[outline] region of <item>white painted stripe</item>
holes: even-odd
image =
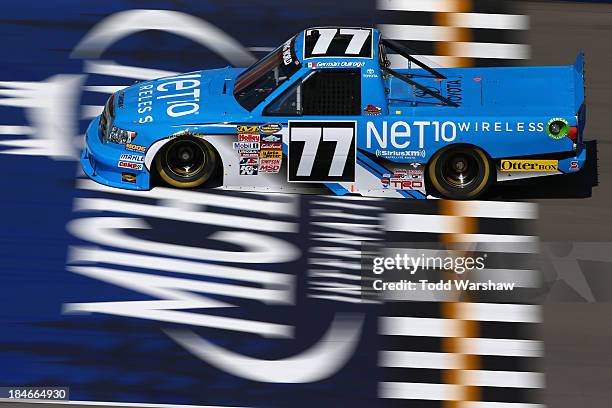
[[[462,337],[465,333],[465,323],[459,320],[453,319],[429,318],[403,317],[388,317],[384,316],[379,318],[379,334],[384,335],[415,336],[444,337]]]
[[[378,207],[370,205],[364,204],[356,204],[348,202],[321,201],[313,201],[311,205],[318,205],[326,207],[327,206],[338,207],[347,209],[362,210],[375,210],[382,211],[385,209],[382,207]]]
[[[462,338],[457,340],[458,353],[478,355],[516,356],[517,357],[542,357],[544,354],[544,346],[543,342],[534,340],[495,339],[486,338]]]
[[[76,184],[76,188],[116,194],[162,200],[169,200],[165,202],[185,203],[206,206],[212,206],[242,210],[248,209],[251,212],[257,212],[267,214],[277,214],[289,216],[297,215],[297,203],[294,195],[285,195],[281,198],[288,201],[272,200],[269,195],[264,199],[238,197],[200,192],[180,190],[163,187],[158,187],[149,191],[139,191],[120,189],[105,186],[88,179],[79,179]]]
[[[513,235],[491,234],[465,234],[457,233],[453,238],[456,242],[501,243],[522,243],[527,244],[527,243],[535,245],[539,242],[539,238],[537,236],[523,235]]]
[[[544,374],[540,373],[528,372],[504,371],[483,370],[461,370],[456,373],[459,377],[458,382],[463,385],[497,387],[522,388],[545,388],[545,379]]]
[[[465,387],[460,385],[446,384],[416,383],[384,382],[379,382],[379,398],[406,399],[435,400],[451,400],[458,401],[463,399],[465,395]]]
[[[32,148],[43,148],[50,143],[49,141],[44,139],[12,139],[8,140],[0,140],[0,145],[3,146],[13,147]]]
[[[160,78],[179,74],[178,72],[140,67],[127,66],[119,64],[113,61],[93,61],[87,60],[85,63],[85,72],[95,74],[133,79],[144,80]]]
[[[525,15],[499,14],[481,13],[450,13],[448,16],[450,26],[472,28],[494,29],[511,30],[529,30],[529,17]]]
[[[439,26],[415,25],[381,24],[377,26],[382,32],[383,36],[388,39],[397,40],[428,41],[454,41],[459,38],[459,32],[461,29],[453,27]]]
[[[381,10],[404,11],[440,12],[449,12],[458,11],[460,1],[456,0],[377,0],[377,9]]]
[[[7,135],[26,135],[33,134],[34,132],[34,128],[32,127],[27,126],[9,125],[0,125],[0,134]]]
[[[476,42],[451,42],[449,45],[451,55],[458,57],[483,58],[502,59],[530,59],[530,46],[523,44],[488,43]]]
[[[384,367],[422,368],[441,369],[460,369],[465,368],[465,356],[460,354],[450,353],[426,352],[400,351],[381,351],[379,354],[379,366]]]
[[[122,85],[118,85],[120,86],[85,86],[84,88],[86,91],[102,93],[111,94],[113,94],[118,91],[126,88],[126,86]]]
[[[47,148],[20,148],[18,149],[9,149],[0,151],[0,154],[17,155],[40,156],[50,156],[49,149]]]
[[[162,404],[140,403],[101,402],[97,401],[78,401],[72,400],[68,401],[58,400],[50,401],[52,400],[35,400],[19,399],[0,398],[0,402],[21,403],[38,404],[71,405],[101,406],[120,407],[149,408],[232,408],[228,406],[191,405],[175,404]]]
[[[539,253],[539,242],[478,242],[474,250],[493,253],[494,252],[517,253]]]
[[[416,214],[392,214],[385,214],[384,219],[385,231],[392,231],[415,232],[440,233],[460,233],[465,230],[463,217],[440,215]]]
[[[462,302],[456,304],[457,315],[457,319],[469,320],[486,321],[513,322],[538,323],[542,321],[542,307],[538,305],[512,304],[486,303],[474,303]]]
[[[499,218],[522,219],[538,219],[538,205],[534,203],[522,202],[479,201],[455,201],[453,204],[453,215],[469,217]]]
[[[397,253],[415,256],[438,256],[442,254],[463,252],[468,251],[473,252],[496,253],[514,253],[525,254],[538,253],[539,249],[538,243],[526,242],[464,242],[466,243],[457,242],[453,244],[453,250],[431,249],[404,248],[398,247],[391,247],[383,249],[385,253]]]
[[[461,401],[458,406],[460,408],[546,408],[546,405],[540,404],[523,403],[501,402],[479,401]]]
[[[81,118],[84,119],[90,119],[98,116],[103,112],[104,106],[86,105],[82,105],[81,108]]]

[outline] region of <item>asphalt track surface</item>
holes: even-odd
[[[612,77],[610,69],[612,65],[612,5],[588,3],[541,2],[518,2],[519,12],[531,16],[531,21],[528,42],[532,47],[532,65],[566,65],[573,63],[577,50],[581,48],[586,52],[587,73],[588,123],[585,139],[590,141],[591,159],[596,148],[598,162],[591,160],[586,170],[570,180],[542,180],[530,185],[511,189],[496,199],[516,199],[542,196],[537,201],[540,205],[540,222],[539,233],[543,243],[552,242],[554,247],[569,250],[574,242],[611,242],[612,210],[612,190],[609,183],[612,178],[612,136],[608,134],[612,88]],[[611,296],[603,301],[588,302],[580,299],[546,301],[544,307],[544,323],[546,390],[546,405],[554,408],[595,407],[599,408],[608,406],[612,393],[612,352],[609,345],[612,338],[612,305]],[[4,403],[3,407],[15,406],[19,408],[60,407],[86,407],[91,405]],[[588,273],[590,268],[602,268],[601,262],[582,262],[581,266],[584,273]],[[553,99],[555,90],[551,89],[550,94]],[[612,254],[612,243],[608,252]]]
[[[610,243],[612,236],[612,191],[610,184],[612,177],[612,136],[609,130],[612,87],[612,4],[574,3],[541,1],[520,3],[522,13],[531,16],[530,39],[533,64],[570,64],[579,48],[584,49],[587,63],[586,67],[588,118],[585,140],[596,140],[598,166],[592,161],[581,181],[586,183],[598,168],[598,186],[594,187],[590,197],[575,199],[540,199],[540,235],[543,242],[550,241],[562,242],[560,246],[571,247],[571,242],[589,242]],[[545,365],[547,406],[555,408],[610,406],[612,377],[612,352],[609,345],[612,335],[612,304],[609,296],[600,302],[575,301],[570,303],[554,302],[544,304]],[[604,265],[609,274],[611,263],[582,262],[583,273],[587,274]],[[551,99],[555,89],[550,89]]]

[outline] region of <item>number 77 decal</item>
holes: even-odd
[[[372,30],[366,29],[359,29],[345,28],[341,29],[333,28],[320,28],[305,31],[305,39],[304,58],[339,56],[372,58]]]
[[[288,181],[293,182],[353,182],[355,175],[355,122],[323,122],[289,121],[289,164]]]

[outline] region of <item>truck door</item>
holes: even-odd
[[[361,116],[361,71],[357,69],[312,69],[303,79],[299,80],[264,108],[263,116],[271,121],[289,123],[287,140],[288,182],[303,182],[330,183],[334,182],[355,183],[356,145],[357,129]]]

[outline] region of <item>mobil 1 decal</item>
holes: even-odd
[[[289,121],[288,182],[353,182],[355,178],[356,142],[356,121],[328,121],[324,122],[312,121]]]

